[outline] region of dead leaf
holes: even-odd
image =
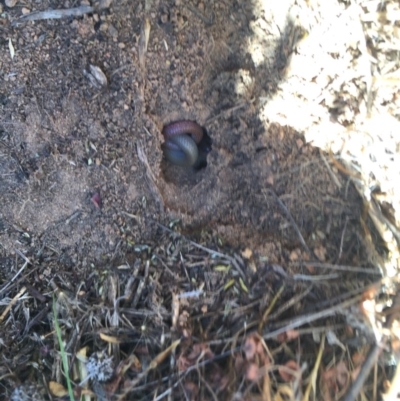
[[[364,362],[365,358],[365,355],[363,353],[359,352],[355,352],[352,356],[352,361],[355,366],[359,366],[360,365]]]
[[[361,369],[361,366],[356,367],[351,373],[351,377],[353,383],[357,378]]]
[[[278,370],[281,377],[285,382],[289,382],[294,381],[297,377],[296,373],[300,372],[300,367],[297,363],[297,362],[293,360],[290,360],[284,365],[279,366]]]
[[[103,333],[100,333],[100,337],[102,340],[112,344],[120,344],[120,342],[116,337],[107,335]]]
[[[349,381],[350,375],[348,369],[345,362],[341,361],[334,367],[323,372],[321,376],[321,379],[328,390],[334,394],[336,394],[341,391],[347,388],[349,384],[350,380]]]
[[[277,340],[282,343],[283,342],[289,341],[295,339],[299,337],[299,331],[295,330],[287,330],[286,332],[282,333],[277,336]]]
[[[371,300],[375,298],[379,292],[380,291],[380,287],[377,285],[376,285],[369,287],[363,294],[363,299],[367,299]]]
[[[52,381],[50,381],[49,384],[49,389],[52,395],[56,397],[63,397],[69,394],[67,390],[62,384]]]
[[[247,362],[256,362],[259,367],[269,365],[270,362],[266,351],[264,347],[265,346],[262,338],[257,333],[253,333],[246,338],[243,348]]]
[[[326,259],[326,252],[327,252],[326,248],[321,245],[321,246],[314,248],[314,253],[317,257],[320,260],[318,261],[324,262]]]
[[[246,340],[243,349],[247,360],[249,361],[253,360],[255,355],[256,355],[257,350],[257,346],[256,341],[253,335],[251,335],[246,338]]]
[[[9,48],[11,59],[13,59],[15,55],[15,50],[11,40],[11,38],[9,38],[9,44],[8,42]]]
[[[256,363],[252,363],[247,366],[247,367],[245,375],[245,378],[250,381],[257,381],[260,377],[260,370]]]
[[[193,362],[193,364],[197,362],[197,361],[210,359],[214,357],[214,353],[212,352],[207,344],[203,344],[202,343],[198,344],[194,344],[191,351],[189,355],[187,356],[188,360]]]
[[[296,249],[292,251],[289,256],[290,261],[292,261],[293,262],[298,260],[301,254],[301,251],[298,249]]]
[[[189,361],[187,357],[182,354],[177,358],[177,362],[176,363],[178,371],[182,372],[187,370],[191,366],[191,361]]]
[[[246,365],[246,363],[244,359],[241,354],[236,354],[234,360],[234,365],[235,371],[238,375],[242,375],[242,371],[243,372]]]
[[[119,366],[117,367],[116,374],[119,375],[123,375],[130,369],[136,373],[138,373],[142,371],[142,366],[139,359],[137,358],[135,354],[131,354],[129,357],[124,360],[120,362]]]
[[[77,354],[77,358],[80,360],[85,361],[87,360],[87,355],[88,347],[86,346],[78,350]]]
[[[151,361],[149,366],[148,369],[152,369],[156,368],[159,364],[163,362],[163,361],[172,351],[176,349],[176,347],[180,344],[181,340],[179,339],[175,341],[169,346],[169,347],[160,353]]]
[[[253,253],[251,249],[250,248],[246,248],[241,254],[243,258],[248,259],[250,259],[251,258]]]
[[[305,267],[308,272],[314,274],[316,269],[315,270],[315,266],[305,264],[307,265]]]
[[[193,382],[191,381],[186,381],[184,384],[184,388],[186,395],[187,398],[185,398],[191,400],[189,401],[193,401],[197,400],[198,396],[199,390],[198,386]]]
[[[277,390],[275,394],[273,400],[276,401],[290,401],[295,400],[295,397],[293,389],[290,386],[286,385],[280,385]],[[328,400],[323,400],[326,401]]]
[[[176,363],[179,371],[183,371],[200,362],[204,360],[213,358],[214,354],[211,350],[207,344],[194,344],[191,349],[188,355],[184,354],[184,353],[179,356]]]

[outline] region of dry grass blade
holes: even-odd
[[[382,276],[382,272],[381,271],[377,269],[373,269],[369,268],[348,266],[338,265],[326,263],[316,262],[291,262],[295,265],[299,266],[303,265],[320,268],[333,270],[340,271],[356,273],[363,273],[373,275]]]
[[[364,297],[360,295],[327,309],[314,313],[302,316],[297,317],[291,320],[291,322],[283,327],[265,334],[263,334],[264,341],[265,340],[278,336],[278,335],[287,331],[301,326],[307,323],[310,323],[319,319],[330,316],[338,312],[343,311],[360,301]]]
[[[0,295],[4,292],[6,291],[22,272],[26,267],[28,265],[29,261],[25,261],[25,262],[18,272],[15,275],[11,280],[0,289]]]
[[[129,384],[124,390],[123,393],[118,396],[118,401],[123,401],[128,394],[134,389],[141,380],[147,376],[150,371],[156,369],[165,359],[180,343],[180,339],[175,341],[169,347],[156,356],[150,363],[148,367],[142,372],[133,380]]]
[[[311,373],[308,379],[308,384],[305,391],[303,396],[302,401],[306,401],[310,400],[310,395],[312,390],[313,397],[311,398],[315,398],[316,393],[317,389],[317,380],[318,374],[320,367],[321,362],[325,345],[325,333],[321,338],[319,350]]]
[[[11,301],[7,306],[3,312],[0,317],[0,323],[4,320],[6,316],[13,306],[21,297],[26,291],[26,287],[23,287],[14,297]]]
[[[137,152],[139,160],[142,162],[145,167],[147,176],[149,180],[149,185],[152,192],[154,196],[158,202],[163,211],[164,207],[161,194],[156,184],[156,178],[149,164],[148,159],[144,150],[141,144],[137,142],[136,148],[137,146]]]
[[[307,245],[297,225],[289,211],[285,205],[273,190],[267,188],[266,192],[272,194],[279,206],[291,223],[299,239],[299,240],[303,247],[310,256],[314,256],[313,254]]]
[[[141,30],[140,34],[139,43],[139,47],[138,51],[139,55],[139,63],[142,70],[144,73],[146,66],[146,57],[149,39],[150,37],[150,31],[151,27],[149,19],[146,17],[144,20]]]
[[[58,320],[58,316],[56,302],[55,298],[53,298],[53,312],[54,324],[60,350],[64,372],[67,383],[68,393],[71,401],[75,399],[70,378],[69,373],[69,369],[68,358],[65,349],[61,331]]]
[[[271,302],[268,307],[264,312],[258,326],[258,333],[261,334],[263,327],[266,322],[267,319],[278,300],[285,288],[283,285],[278,291]]]

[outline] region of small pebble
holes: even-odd
[[[160,19],[162,24],[164,24],[168,22],[168,14],[164,13],[166,14],[162,14]]]
[[[11,8],[15,6],[17,2],[17,0],[5,0],[5,4],[6,6]]]
[[[108,23],[105,22],[101,24],[99,30],[100,28],[100,31],[104,32],[108,30],[109,26]]]
[[[30,13],[31,12],[30,9],[29,9],[25,7],[24,6],[21,10],[22,14],[25,15]]]
[[[108,30],[109,34],[113,37],[117,37],[118,35],[118,31],[111,23],[108,28]]]
[[[301,139],[297,139],[296,142],[297,148],[300,149],[303,147],[303,141]]]

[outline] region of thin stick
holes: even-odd
[[[76,8],[64,9],[52,10],[48,10],[40,12],[39,11],[30,13],[22,16],[16,20],[12,22],[12,27],[20,23],[28,21],[42,20],[47,19],[59,19],[73,17],[79,17],[92,12],[96,9],[90,6],[81,6]]]
[[[157,181],[148,161],[147,156],[142,147],[139,141],[136,145],[137,152],[139,160],[142,162],[145,168],[147,177],[148,177],[149,187],[154,196],[154,197],[160,206],[162,212],[163,210],[164,212],[164,204],[162,196],[156,184]]]
[[[158,401],[165,397],[166,396],[172,393],[172,388],[173,387],[169,388],[165,391],[159,395],[155,398],[154,397],[153,401]]]
[[[189,4],[186,4],[186,6],[189,10],[206,24],[206,26],[212,26],[214,23],[214,14],[212,10],[210,14],[211,14],[209,18],[205,17],[201,12],[194,7]]]
[[[378,357],[382,350],[382,344],[376,344],[371,347],[358,375],[348,391],[343,401],[354,401],[357,397],[369,374],[376,362]]]
[[[324,163],[328,171],[328,172],[336,186],[340,189],[342,185],[341,184],[339,180],[332,170],[321,149],[320,152],[320,156]]]
[[[157,368],[160,364],[167,356],[169,354],[180,344],[181,340],[176,340],[165,350],[158,354],[150,363],[147,368],[137,375],[135,379],[130,382],[124,389],[122,393],[118,396],[117,400],[122,401],[135,387],[141,380],[147,376],[150,371]]]
[[[209,384],[203,377],[200,372],[199,370],[198,372],[198,376],[200,379],[200,380],[207,389],[211,395],[213,400],[214,401],[218,401],[218,398],[213,390]]]
[[[310,275],[296,274],[292,276],[293,280],[304,281],[310,281],[314,282],[321,281],[325,281],[339,278],[339,274],[335,273],[331,273],[333,274],[321,275]]]
[[[343,246],[344,238],[347,226],[349,219],[347,215],[343,231],[341,236],[340,247],[338,259],[338,262],[341,259],[343,251]]]
[[[345,271],[355,273],[362,273],[381,276],[381,274],[380,270],[376,269],[367,268],[361,267],[355,267],[343,265],[336,265],[327,263],[315,262],[292,262],[293,265],[305,265],[313,267],[330,269],[332,270]]]
[[[246,102],[242,102],[237,105],[232,107],[228,109],[223,111],[217,115],[207,120],[205,124],[207,125],[219,118],[224,116],[229,113],[237,110],[242,108],[248,104]]]
[[[267,319],[275,305],[278,300],[282,294],[285,288],[285,285],[282,285],[272,300],[268,307],[263,314],[261,321],[259,322],[258,329],[258,333],[261,334],[262,330],[263,327]]]
[[[0,317],[0,323],[2,322],[12,307],[21,297],[25,292],[26,291],[26,287],[23,287],[18,293],[11,301],[7,306]]]
[[[291,321],[285,326],[263,335],[263,339],[265,340],[273,338],[289,330],[294,329],[303,325],[325,317],[331,316],[338,312],[342,311],[345,309],[358,302],[362,299],[363,295],[361,294],[349,300],[343,302],[337,305],[327,309],[310,314],[302,316],[297,317]]]
[[[195,242],[190,240],[183,235],[172,230],[158,222],[154,220],[152,220],[154,223],[164,230],[168,232],[176,235],[180,237],[195,247],[204,251],[208,253],[212,256],[214,255],[225,259],[232,263],[232,264],[236,269],[239,273],[244,281],[247,282],[247,279],[244,273],[240,267],[238,263],[234,258],[230,256],[203,246]]]
[[[0,290],[0,294],[2,294],[16,279],[26,267],[27,266],[29,262],[27,261],[25,261],[25,263],[23,265],[13,278],[1,289]]]
[[[295,221],[289,211],[285,205],[273,190],[269,189],[265,190],[273,195],[273,196],[277,202],[281,209],[285,214],[291,223],[303,247],[310,256],[314,257],[313,253],[311,251],[306,244],[306,243]]]
[[[251,333],[251,329],[258,325],[259,319],[256,320],[249,323],[243,327],[236,333],[234,337],[220,339],[207,342],[207,344],[212,345],[219,345],[229,343],[233,341],[240,340],[244,337],[239,337],[242,333],[246,332]],[[295,296],[285,303],[274,313],[269,316],[270,319],[275,319],[292,306],[297,303],[303,298],[311,291],[313,287],[309,286],[304,292]],[[235,312],[236,310],[231,311]]]
[[[40,266],[38,266],[33,269],[32,269],[27,273],[12,284],[9,286],[10,283],[7,284],[4,288],[0,290],[0,295],[7,287],[8,291],[9,291],[24,280],[38,270]]]

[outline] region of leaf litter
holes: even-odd
[[[288,125],[328,153],[312,155],[314,159],[259,177],[268,184],[259,194],[269,203],[277,205],[269,219],[277,219],[276,227],[261,218],[258,225],[276,228],[276,240],[262,235],[253,247],[239,238],[234,246],[225,245],[221,236],[208,229],[189,237],[187,228],[159,214],[155,221],[143,197],[134,207],[116,212],[122,240],[112,246],[112,257],[79,270],[62,263],[63,247],[53,247],[50,235],[37,236],[5,215],[3,226],[18,233],[17,246],[30,252],[16,251],[11,259],[3,255],[0,295],[2,333],[0,337],[3,359],[0,365],[0,378],[5,396],[13,400],[28,398],[39,400],[66,396],[66,372],[71,378],[75,398],[96,399],[178,399],[203,400],[232,399],[252,400],[349,399],[354,393],[372,400],[378,394],[396,394],[396,385],[393,360],[398,354],[398,200],[395,177],[398,146],[395,134],[398,123],[397,62],[391,53],[396,47],[397,3],[388,0],[382,10],[376,2],[332,2],[329,6],[317,1],[309,3],[295,2],[291,11],[308,26],[295,25],[284,34],[275,66],[283,80],[268,84],[278,86],[275,99],[269,99],[262,111],[272,121],[270,135],[283,139],[288,132],[281,127]],[[364,202],[359,233],[345,218],[341,234],[328,241],[333,223],[328,218],[325,231],[316,231],[305,237],[306,227],[300,220],[307,207],[321,210],[319,198],[309,199],[297,213],[295,196],[308,189],[320,170],[307,170],[307,164],[325,168],[323,180],[344,191],[341,198],[321,192],[324,201],[343,203],[353,201],[347,196],[354,187]],[[145,84],[145,73],[153,74],[149,50],[154,29],[150,30],[152,3],[147,1],[137,26],[137,65],[142,71],[138,82],[142,97],[134,106],[139,110],[154,82]],[[159,181],[158,168],[143,137],[136,149],[156,203],[168,206],[170,195]],[[108,154],[100,141],[86,149],[87,167],[99,151],[98,168],[106,161],[105,172],[123,169],[120,150],[113,147]],[[247,129],[251,101],[232,105],[208,121],[215,124],[219,118],[240,112],[236,129]],[[211,13],[203,3],[189,7],[190,16],[201,16],[193,26],[212,26],[220,10],[213,2]],[[113,86],[100,66],[88,63],[94,91]],[[167,9],[163,14],[167,33],[171,24],[178,24],[177,34],[189,24],[185,12],[175,14]],[[108,211],[106,189],[91,191],[96,213]],[[16,154],[1,160],[2,173],[13,174],[22,166]],[[56,140],[60,156],[68,141],[61,123]],[[246,71],[239,69],[243,85],[237,87],[243,92],[254,90]],[[289,144],[303,155],[312,156],[302,138]],[[46,172],[32,168],[37,185],[46,185]],[[214,82],[229,87],[232,77],[226,70]],[[298,171],[301,184],[293,188],[284,180]],[[134,236],[135,228],[152,227],[151,235]],[[244,221],[258,216],[249,212],[241,198]],[[71,214],[64,223],[83,231],[76,221]],[[63,346],[55,338],[55,319],[59,323]],[[267,30],[260,19],[256,19],[254,33]],[[56,317],[49,310],[52,293],[56,299]],[[331,32],[352,29],[345,39]],[[147,129],[152,139],[154,122],[147,120]],[[101,24],[106,15],[95,15],[92,20]],[[79,213],[94,218],[82,204]],[[1,138],[11,141],[2,124]],[[219,215],[229,229],[229,215]],[[62,365],[61,347],[69,366]],[[28,140],[38,153],[46,151]],[[103,21],[102,33],[111,31]],[[232,159],[234,167],[246,162]],[[339,17],[331,25],[328,15]],[[260,175],[254,160],[252,172]],[[34,130],[35,120],[30,116],[30,127]],[[268,96],[256,92],[262,102]],[[128,110],[131,104],[125,101],[122,107]],[[268,252],[259,251],[261,242]],[[217,41],[221,49],[230,47]],[[7,237],[1,247],[7,250]],[[15,72],[8,72],[12,83]],[[252,41],[253,51],[260,45]],[[91,237],[89,229],[82,238]],[[259,152],[266,146],[260,141]],[[55,230],[64,224],[57,221]],[[390,129],[381,133],[382,125]],[[318,40],[325,40],[325,49]]]

